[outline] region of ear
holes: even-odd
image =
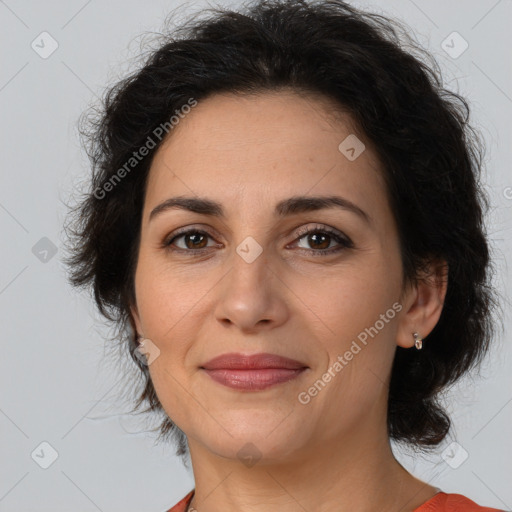
[[[397,334],[397,345],[404,348],[411,348],[414,344],[413,332],[417,332],[420,338],[425,339],[434,328],[440,318],[448,286],[448,264],[443,260],[435,260],[428,264],[415,285],[409,288],[403,300],[404,309],[400,319]]]

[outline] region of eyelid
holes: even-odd
[[[349,237],[342,232],[338,230],[327,225],[324,225],[316,222],[314,226],[303,226],[296,231],[294,235],[298,238],[302,238],[305,235],[310,233],[319,232],[325,232],[336,236],[342,239],[347,243],[352,243]]]
[[[326,233],[335,239],[339,247],[327,249],[309,249],[299,248],[296,250],[318,255],[327,255],[335,253],[345,249],[354,247],[353,241],[342,232],[336,229],[326,225],[317,223],[313,226],[309,225],[303,226],[297,229],[294,234],[294,238],[291,243],[297,242],[309,234],[319,232]],[[210,226],[206,229],[192,225],[188,225],[174,231],[165,237],[161,247],[172,251],[191,254],[204,253],[216,245],[195,249],[172,248],[171,245],[176,239],[191,233],[199,233],[213,240],[217,235],[213,235],[210,230],[215,231]],[[216,246],[222,245],[217,242]]]
[[[165,237],[162,243],[162,248],[178,251],[191,253],[198,252],[204,252],[205,249],[213,247],[211,246],[206,248],[198,249],[184,249],[180,248],[170,249],[172,243],[177,239],[188,234],[193,233],[198,233],[203,235],[213,240],[217,235],[212,234],[210,230],[215,231],[211,227],[207,229],[201,228],[194,225],[189,225],[175,230]],[[219,245],[218,241],[215,245]]]
[[[211,226],[203,227],[197,224],[191,224],[176,229],[171,232],[165,236],[164,241],[169,242],[173,239],[179,236],[186,234],[190,232],[197,232],[205,234],[211,237],[221,237],[215,229]]]
[[[342,232],[329,226],[317,223],[313,226],[304,226],[298,229],[295,233],[293,243],[300,240],[310,234],[319,232],[322,233],[326,233],[335,239],[340,247],[320,250],[298,248],[312,254],[321,255],[327,255],[336,253],[341,251],[344,249],[350,249],[355,247],[354,244],[350,238]]]

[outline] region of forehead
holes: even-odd
[[[272,205],[281,199],[296,195],[315,195],[339,193],[369,210],[373,207],[385,207],[385,188],[378,159],[365,138],[356,133],[351,119],[348,115],[334,112],[335,106],[328,98],[299,95],[289,91],[250,95],[218,94],[201,101],[173,128],[153,159],[148,180],[145,215],[151,207],[173,195],[192,195],[207,196],[225,204],[227,209],[241,206],[241,197],[247,202],[261,204],[271,200]],[[365,144],[365,148],[355,160],[347,159],[346,146],[354,145],[358,153]]]

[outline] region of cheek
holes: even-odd
[[[148,267],[141,266],[137,291],[137,299],[145,336],[153,341],[159,349],[159,354],[149,367],[150,377],[159,400],[166,414],[181,428],[187,423],[186,413],[190,407],[190,395],[187,391],[190,384],[190,370],[187,357],[193,345],[199,323],[194,318],[201,299],[200,287],[184,285],[174,272],[148,265]]]
[[[200,336],[208,312],[211,308],[211,295],[208,294],[219,281],[218,276],[203,272],[202,276],[195,276],[190,271],[184,272],[154,258],[140,258],[136,276],[136,284],[137,302],[145,337],[153,341],[160,351],[158,356],[149,368],[152,380],[158,395],[163,404],[169,400],[174,403],[187,387],[187,383],[195,370],[200,357],[194,344]]]
[[[365,257],[358,260],[354,259],[351,265],[341,266],[325,280],[316,280],[316,287],[312,287],[309,279],[301,283],[298,293],[309,299],[305,302],[315,314],[309,313],[314,338],[321,340],[322,349],[329,355],[324,368],[319,369],[319,374],[330,369],[337,377],[331,380],[337,382],[331,387],[345,393],[348,389],[352,401],[366,392],[372,397],[382,382],[387,380],[396,347],[396,332],[397,316],[401,308],[398,299],[400,295],[400,274],[401,268],[397,261],[386,259],[385,254],[367,253]],[[373,382],[367,381],[369,376]]]
[[[322,321],[314,324],[315,333],[313,335],[318,341],[319,348],[326,352],[327,357],[308,383],[313,388],[303,390],[312,396],[311,406],[327,418],[328,431],[325,435],[335,435],[339,428],[347,428],[366,414],[381,400],[386,391],[396,345],[395,340],[397,310],[399,306],[394,295],[377,277],[378,273],[372,275],[367,271],[360,274],[354,271],[331,281],[328,293],[318,296],[315,305],[315,310]],[[340,417],[344,419],[340,425]]]
[[[298,296],[307,298],[303,302],[316,315],[318,330],[323,330],[329,339],[336,339],[349,340],[357,337],[359,333],[372,326],[390,309],[397,300],[400,294],[399,283],[392,269],[387,268],[385,272],[379,264],[361,265],[357,264],[349,267],[339,268],[336,273],[332,273],[323,280],[315,280],[315,287],[310,280],[305,280],[296,288]],[[396,316],[393,311],[385,317],[387,321]]]
[[[157,343],[166,344],[169,339],[182,339],[180,332],[188,322],[189,315],[194,315],[196,310],[201,308],[203,298],[207,290],[213,286],[214,282],[212,275],[212,283],[208,283],[208,275],[198,280],[189,272],[183,272],[153,256],[140,259],[136,277],[136,284],[137,302],[147,337],[153,336]]]
[[[146,264],[142,258],[137,270],[136,282],[137,303],[144,335],[158,348],[158,355],[149,366],[149,371],[156,393],[166,412],[172,417],[172,412],[181,410],[181,403],[182,388],[186,386],[187,377],[185,363],[185,359],[194,335],[188,330],[187,314],[193,306],[194,298],[190,294],[184,293],[176,278],[172,279],[170,274],[156,265]]]

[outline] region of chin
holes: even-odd
[[[226,428],[231,436],[221,428],[218,437],[205,439],[203,443],[212,452],[223,458],[240,461],[249,468],[255,464],[262,465],[268,465],[291,460],[298,459],[303,447],[307,445],[304,434],[304,430],[297,424],[297,429],[291,428],[291,424],[286,425],[287,419],[280,418],[278,422],[259,423],[255,422],[248,425],[239,425],[235,428]]]

